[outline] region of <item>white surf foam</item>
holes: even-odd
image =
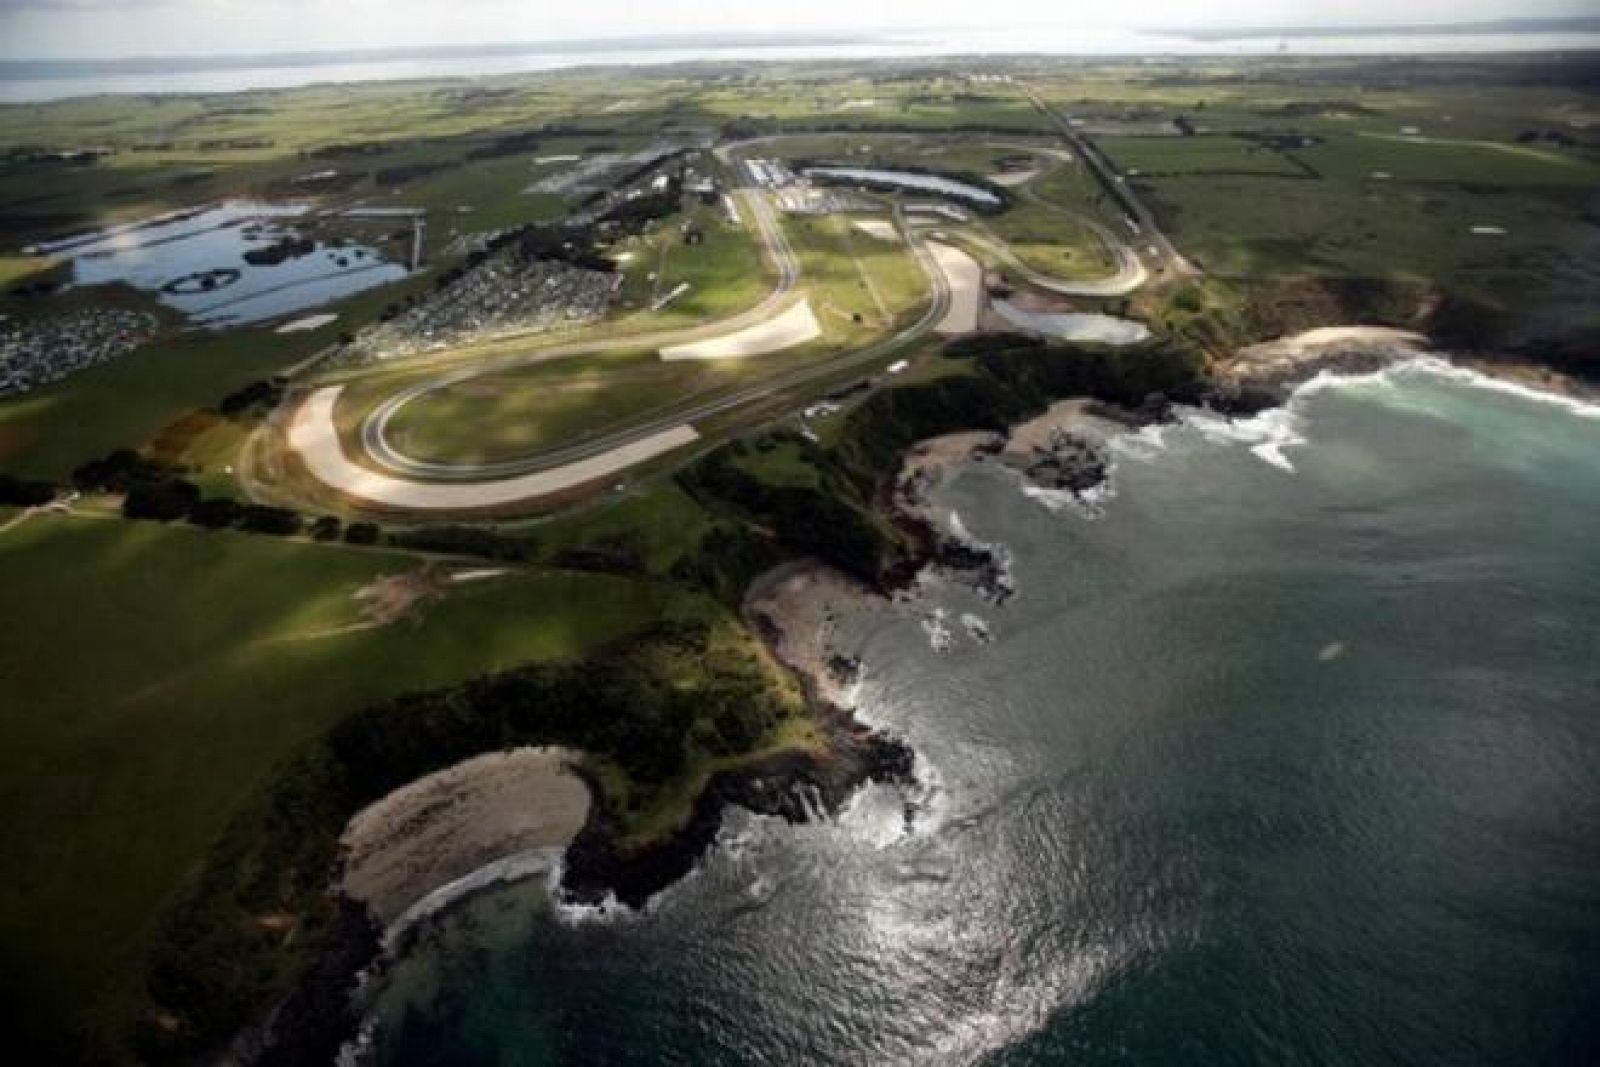
[[[1415,374],[1430,375],[1456,383],[1558,408],[1568,413],[1585,419],[1600,420],[1600,403],[1593,402],[1483,373],[1474,369],[1458,365],[1439,357],[1427,356],[1405,361],[1380,374],[1398,375]]]
[[[1263,462],[1290,473],[1296,469],[1284,450],[1306,444],[1306,440],[1300,431],[1300,412],[1292,396],[1289,403],[1281,407],[1269,409],[1248,418],[1232,419],[1201,409],[1184,408],[1179,410],[1179,421],[1196,430],[1208,441],[1215,444],[1243,444]]]
[[[993,642],[993,633],[988,621],[973,613],[963,613],[960,617],[960,621],[969,638],[978,644],[988,644]]]
[[[541,876],[555,876],[552,886],[558,882],[562,849],[543,848],[520,853],[494,861],[454,881],[431,892],[410,906],[385,929],[382,940],[384,950],[389,950],[406,934],[419,924],[449,909],[467,897],[491,887]]]
[[[954,645],[954,636],[947,622],[948,612],[940,606],[921,620],[920,624],[928,640],[930,647],[936,652],[948,652]]]

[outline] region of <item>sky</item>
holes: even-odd
[[[658,34],[810,32],[950,28],[968,26],[1066,29],[1082,26],[1152,29],[1225,25],[1250,26],[1453,22],[1514,17],[1594,15],[1595,0],[1325,0],[1133,0],[1110,5],[1085,5],[1067,0],[813,0],[798,3],[759,3],[745,0],[588,0],[568,5],[545,0],[0,0],[0,59],[242,54],[417,45],[513,42]]]

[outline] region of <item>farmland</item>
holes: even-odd
[[[1600,290],[1600,111],[1593,94],[1525,61],[1443,59],[1401,68],[1382,60],[1061,61],[1021,57],[973,63],[701,65],[0,106],[0,313],[19,329],[96,308],[148,315],[154,336],[122,354],[0,399],[0,475],[45,482],[54,511],[0,507],[0,579],[11,596],[4,636],[0,846],[17,878],[0,895],[7,996],[49,1048],[85,1029],[119,1051],[146,1014],[141,969],[161,925],[209,866],[219,836],[334,727],[385,700],[528,666],[586,662],[643,630],[705,624],[746,685],[756,643],[731,612],[754,575],[785,558],[831,549],[859,567],[883,529],[840,485],[871,486],[898,422],[851,424],[852,415],[885,396],[1016,402],[977,361],[946,358],[954,290],[977,304],[976,332],[999,332],[990,300],[1011,296],[1050,312],[1123,316],[1157,333],[1127,364],[1097,348],[1051,351],[1104,370],[1138,400],[1282,321],[1271,294],[1385,293],[1349,310],[1428,330],[1433,309],[1465,304],[1509,317],[1516,329],[1481,341],[1574,346],[1597,330],[1593,293]],[[224,203],[256,204],[241,221],[191,236],[198,262],[159,284],[75,284],[70,235]],[[268,272],[348,259],[359,242],[395,278],[236,325],[193,322],[171,299],[170,283],[224,285],[247,265]],[[707,773],[740,757],[700,747],[711,727],[691,717],[661,743],[662,779],[645,784],[608,757],[591,766],[632,832],[669,831],[684,819]],[[361,496],[360,480],[473,488],[546,475],[561,485],[479,507],[399,506]],[[994,207],[876,184],[810,181],[802,170],[818,162],[900,171],[994,191]],[[810,725],[790,718],[747,736],[752,753],[816,743]],[[122,515],[144,479],[182,505],[162,523]],[[319,440],[356,472],[353,487],[317,477],[302,441]],[[375,617],[360,594],[393,579],[418,593],[392,616]],[[91,484],[83,466],[116,454],[137,484]],[[227,504],[283,524],[280,537],[245,530]],[[311,401],[330,392],[327,424],[295,436]],[[695,684],[692,669],[674,661],[660,693]],[[665,432],[678,444],[606,465]],[[137,247],[149,224],[108,234]],[[588,462],[604,475],[557,477]]]

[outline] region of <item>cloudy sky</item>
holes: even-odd
[[[1058,27],[1092,24],[1145,28],[1205,25],[1289,25],[1456,21],[1510,17],[1593,14],[1594,0],[1321,0],[1149,0],[1090,6],[1101,14],[1073,14],[1071,0],[807,0],[802,4],[766,4],[740,0],[589,0],[564,5],[547,0],[5,0],[0,0],[0,58],[24,58],[252,53],[424,44],[532,41],[645,34],[725,32],[758,33],[971,26]]]

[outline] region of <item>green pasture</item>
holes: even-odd
[[[0,773],[0,848],[13,875],[0,890],[0,952],[7,961],[4,997],[42,1028],[66,1028],[115,1015],[150,927],[235,809],[293,749],[364,703],[530,661],[573,656],[627,633],[660,613],[667,594],[655,586],[613,577],[531,571],[449,588],[442,598],[387,626],[365,629],[355,592],[376,578],[416,570],[419,562],[406,556],[103,519],[36,516],[0,535],[0,578],[13,608],[0,623],[6,710],[0,716],[0,749],[8,754]]]

